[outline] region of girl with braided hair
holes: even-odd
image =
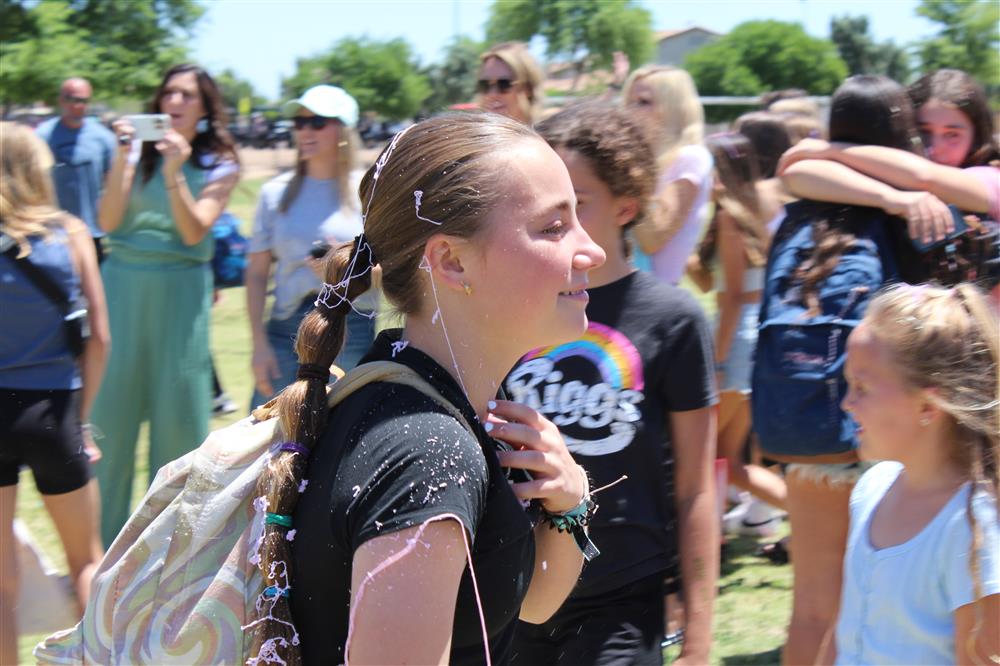
[[[604,253],[579,225],[572,183],[559,157],[527,126],[494,114],[441,116],[412,126],[394,138],[360,184],[365,232],[354,241],[330,252],[317,308],[306,315],[297,333],[298,377],[278,398],[282,430],[289,441],[257,486],[269,513],[259,562],[278,601],[253,628],[260,663],[276,651],[286,663],[483,663],[507,663],[517,618],[541,623],[556,611],[577,580],[588,544],[583,527],[592,508],[585,474],[574,462],[555,426],[533,409],[504,400],[499,384],[517,360],[532,348],[576,339],[586,330],[587,272],[603,263]],[[381,332],[361,362],[390,361],[407,366],[434,389],[446,405],[411,387],[384,381],[364,385],[331,411],[326,402],[327,371],[343,344],[345,319],[354,299],[369,289],[376,264],[387,299],[406,317],[405,328]]]
[[[845,373],[849,388],[843,404],[859,425],[860,455],[867,460],[882,460],[862,476],[850,497],[851,523],[844,566],[844,585],[835,646],[837,664],[992,663],[1000,662],[1000,548],[997,507],[1000,454],[998,387],[1000,340],[997,317],[981,290],[963,283],[951,289],[902,285],[886,290],[872,301],[862,322],[850,335]]]

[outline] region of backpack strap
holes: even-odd
[[[0,232],[0,246],[2,253],[10,257],[15,268],[19,269],[23,275],[57,307],[64,317],[70,313],[72,306],[67,293],[42,269],[26,258],[17,258],[18,245],[7,233]]]
[[[334,384],[328,395],[328,405],[331,409],[362,387],[374,382],[388,382],[404,385],[416,389],[442,406],[470,433],[476,433],[461,412],[447,400],[428,382],[407,366],[391,361],[374,361],[357,366]]]
[[[391,361],[375,361],[360,365],[340,377],[329,390],[327,400],[328,408],[333,408],[353,393],[369,384],[379,382],[389,382],[408,386],[419,391],[440,405],[468,431],[475,436],[475,431],[458,408],[445,399],[432,385],[407,366]],[[264,421],[277,416],[277,396],[252,411],[253,417],[259,421]]]

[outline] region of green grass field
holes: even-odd
[[[780,651],[791,602],[791,571],[789,566],[775,566],[751,555],[757,544],[754,539],[742,538],[729,541],[729,555],[722,565],[716,609],[712,663],[728,665],[745,664],[776,664],[780,662]],[[250,337],[242,288],[225,290],[213,310],[212,348],[216,366],[225,389],[241,409],[248,405],[252,389],[250,367]],[[17,517],[23,520],[42,549],[62,572],[67,569],[55,529],[43,507],[29,473],[23,473],[19,484]],[[234,194],[229,209],[245,223],[245,231],[249,233],[257,192],[263,180],[243,182]],[[145,427],[140,434],[136,481],[133,491],[133,500],[138,501],[144,492],[149,476],[144,464],[147,443]],[[23,635],[19,642],[21,664],[33,663],[30,650],[44,635]],[[239,413],[212,420],[213,429],[232,423],[243,415]],[[699,295],[699,299],[709,310],[715,306],[708,298]],[[667,650],[667,660],[677,655],[675,647]]]

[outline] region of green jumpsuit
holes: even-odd
[[[141,422],[149,421],[149,480],[164,465],[200,445],[208,433],[212,384],[209,342],[212,277],[210,263],[215,246],[211,233],[196,245],[184,245],[175,226],[161,170],[158,166],[151,179],[144,184],[138,167],[122,224],[106,237],[110,252],[101,269],[107,298],[112,342],[107,371],[92,411],[92,422],[104,436],[100,444],[104,456],[96,465],[102,504],[102,537],[106,547],[110,545],[128,519],[136,455],[136,445]],[[196,198],[211,174],[188,163],[182,168],[192,195]]]

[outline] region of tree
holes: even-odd
[[[261,96],[256,94],[252,83],[240,77],[233,71],[227,68],[214,77],[219,88],[226,109],[239,109],[241,100],[246,99],[250,101],[251,106],[262,106],[266,100]]]
[[[831,38],[848,69],[849,75],[862,74],[880,74],[905,83],[909,74],[909,60],[905,50],[891,42],[877,43],[869,32],[868,18],[864,16],[844,16],[831,19]]]
[[[917,13],[941,25],[940,34],[917,43],[916,50],[923,72],[927,73],[943,68],[952,68],[964,70],[989,87],[1000,85],[1000,27],[1000,5],[994,0],[922,0],[917,9]]]
[[[446,48],[442,62],[428,67],[424,72],[430,84],[431,94],[424,102],[423,109],[431,112],[445,108],[453,104],[470,101],[475,93],[476,76],[478,71],[480,54],[483,50],[483,44],[466,36],[458,36],[452,40]]]
[[[91,80],[97,96],[103,98],[145,98],[152,93],[167,68],[184,60],[187,52],[185,39],[205,10],[194,0],[133,0],[112,2],[107,0],[0,0],[0,61],[0,95],[5,103],[29,102],[41,99],[52,102],[57,94],[59,81],[69,75],[83,76]]]
[[[735,27],[729,34],[689,55],[685,62],[685,67],[693,77],[700,93],[706,95],[752,95],[771,90],[801,88],[813,94],[830,94],[847,75],[847,68],[831,41],[808,36],[800,25],[771,20],[745,22]]]
[[[578,76],[588,67],[609,67],[615,51],[623,51],[631,63],[638,65],[648,61],[653,51],[653,37],[650,13],[629,0],[604,0],[598,3],[591,0],[495,0],[487,26],[487,37],[492,42],[512,40],[529,41],[536,35],[543,37],[546,43],[546,52],[549,57],[564,57],[573,62]]]
[[[65,3],[44,2],[28,11],[16,7],[10,11],[20,15],[20,33],[0,42],[0,96],[4,105],[40,101],[55,102],[61,81],[74,75],[85,74],[94,68],[93,54],[83,37],[69,25],[68,18],[72,11]],[[12,32],[10,24],[4,23],[4,33]],[[4,15],[9,15],[5,0]],[[68,54],[77,54],[72,59]]]
[[[411,117],[417,113],[425,99],[432,93],[426,76],[418,71],[418,65],[407,42],[402,39],[383,41],[348,37],[336,42],[329,52],[297,60],[297,73],[283,81],[282,87],[286,97],[297,97],[308,87],[321,83],[328,83],[342,87],[356,99],[362,111],[373,111],[390,120],[397,120]]]

